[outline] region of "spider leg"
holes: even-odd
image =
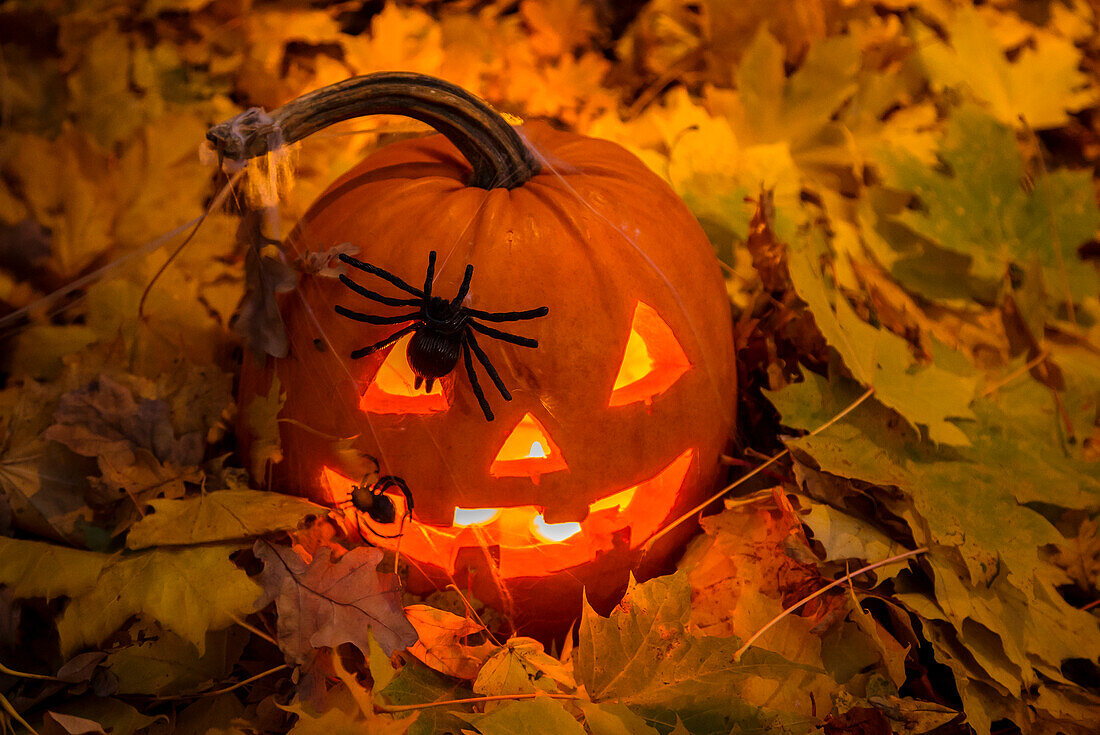
[[[481,324],[471,319],[468,323],[471,328],[486,335],[503,341],[521,346],[536,348],[540,345],[537,340],[505,332]]]
[[[420,311],[406,314],[386,317],[365,314],[347,309],[339,305],[335,305],[335,311],[342,316],[358,321],[376,325],[388,325],[397,324],[408,321],[418,320],[420,317]]]
[[[339,278],[342,283],[356,293],[367,298],[387,305],[396,306],[417,306],[421,304],[421,299],[403,299],[388,297],[362,287],[344,274],[340,274]]]
[[[489,376],[493,381],[501,395],[506,401],[510,401],[512,397],[490,360],[487,354],[481,349],[472,333],[467,332],[466,338],[474,355],[484,368]]]
[[[355,350],[350,355],[352,359],[359,359],[391,344],[397,341],[406,334],[417,329],[416,323],[405,327],[399,330],[382,340],[366,347]]]
[[[488,312],[472,309],[465,309],[470,316],[487,321],[496,322],[527,320],[541,317],[548,314],[548,307],[541,307],[524,311],[502,312]]]
[[[428,269],[427,267],[424,289],[423,288],[425,302],[430,301],[434,276],[436,257],[437,254],[434,250],[429,252]]]
[[[358,269],[386,280],[410,294],[419,298],[424,298],[424,292],[410,285],[397,276],[385,270],[359,260],[350,256],[345,253],[340,253],[339,257],[341,261]]]
[[[472,279],[473,271],[473,264],[468,264],[466,268],[463,281],[458,292],[451,302],[452,308],[459,306],[467,294],[469,290]]]
[[[411,492],[406,482],[399,476],[388,475],[383,477],[378,480],[377,485],[384,489],[396,486],[405,495],[407,504],[406,514],[411,517],[411,512],[414,506],[413,497]]]
[[[466,370],[470,380],[471,386],[487,421],[492,421],[494,416],[480,386],[475,372],[470,350],[469,343],[463,340],[463,355]]]

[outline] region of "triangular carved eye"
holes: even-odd
[[[372,413],[421,415],[448,410],[450,401],[442,388],[442,381],[436,381],[429,392],[422,383],[420,390],[415,389],[415,376],[408,362],[406,350],[411,334],[398,341],[391,347],[365,393],[361,397],[359,406],[361,410]]]
[[[691,366],[680,344],[667,324],[653,308],[639,301],[636,306],[620,369],[614,383],[609,402],[610,407],[622,406],[637,401],[643,401],[647,404],[674,384]]]
[[[567,469],[567,465],[561,455],[560,451],[540,422],[528,413],[520,421],[505,440],[489,470],[491,477],[529,477],[536,482],[539,476],[547,473]]]

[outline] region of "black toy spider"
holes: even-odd
[[[391,535],[381,534],[371,529],[371,533],[377,537],[391,539],[400,537],[403,532],[404,522],[411,517],[413,506],[413,497],[405,481],[397,476],[384,476],[371,483],[372,476],[377,477],[377,473],[371,472],[364,477],[360,484],[353,485],[349,499],[337,505],[343,509],[349,504],[357,510],[356,519],[360,535],[365,540],[359,514],[365,514],[376,523],[387,525],[394,523],[396,519],[396,511],[393,500],[385,493],[389,490],[395,488],[401,491],[406,500],[405,507],[401,520],[401,528],[397,534]]]
[[[473,273],[473,265],[467,265],[463,281],[456,296],[451,300],[431,295],[437,251],[430,251],[423,291],[414,287],[392,273],[342,253],[338,256],[343,262],[367,273],[382,278],[416,298],[391,298],[364,288],[343,274],[339,278],[351,290],[373,301],[392,306],[416,306],[417,310],[409,313],[385,317],[356,312],[337,305],[335,311],[345,317],[370,324],[385,325],[413,322],[380,341],[351,353],[352,359],[359,359],[395,342],[408,333],[414,332],[407,349],[408,362],[415,374],[415,389],[425,382],[429,392],[435,381],[450,373],[456,366],[461,355],[474,393],[487,420],[492,421],[494,417],[476,376],[471,353],[481,364],[505,400],[511,400],[511,395],[475,337],[474,332],[519,346],[538,348],[538,341],[489,327],[477,321],[500,322],[528,320],[544,316],[549,312],[547,307],[511,312],[489,312],[468,308],[461,305],[469,290]]]

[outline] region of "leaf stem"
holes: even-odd
[[[282,664],[255,675],[232,685],[220,689],[192,694],[188,694],[157,696],[152,698],[157,701],[166,701],[215,696],[231,692],[241,687],[280,671],[291,668],[289,664]]]
[[[21,678],[31,679],[55,682],[61,682],[62,680],[56,677],[47,675],[29,673],[17,671],[9,668],[0,663],[0,673]]]
[[[0,708],[7,712],[10,717],[22,725],[33,735],[38,735],[37,731],[18,713],[6,697],[0,693]]]
[[[512,700],[531,699],[541,695],[556,699],[575,700],[583,700],[584,698],[577,695],[557,693],[533,692],[529,693],[520,693],[508,695],[498,695],[478,697],[464,699],[446,700],[406,705],[387,705],[376,703],[377,708],[386,712],[402,712],[420,710],[440,706],[472,704],[484,702]]]
[[[854,577],[883,566],[925,553],[929,550],[926,546],[865,566],[834,581],[790,606],[777,615],[749,638],[734,654],[733,661],[738,661],[747,649],[760,637],[783,618],[802,606],[832,589],[850,580]]]
[[[247,630],[258,637],[270,643],[278,648],[278,643],[276,639],[263,631],[239,618],[234,617],[234,622],[241,627]]]
[[[985,398],[991,395],[1033,369],[1046,359],[1050,354],[1049,350],[1044,348],[1037,356],[1024,365],[1017,369],[1012,371],[1008,376],[988,387],[982,392],[981,396]]]
[[[240,179],[244,172],[244,169],[236,172],[219,191],[209,206],[205,208],[202,214],[198,219],[189,233],[170,255],[153,276],[145,287],[139,300],[137,313],[139,322],[145,323],[144,309],[149,294],[156,282],[186,246],[195,236],[211,212],[221,207],[235,183]]]

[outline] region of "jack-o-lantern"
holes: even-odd
[[[240,390],[242,404],[267,392],[276,373],[287,396],[279,421],[284,458],[272,471],[273,486],[346,510],[367,541],[397,551],[410,567],[409,587],[420,590],[452,583],[501,610],[518,630],[545,631],[563,628],[579,610],[582,586],[597,609],[615,604],[630,572],[657,573],[684,540],[686,524],[642,554],[653,534],[712,492],[734,419],[735,378],[728,302],[717,262],[698,223],[668,185],[620,146],[535,124],[513,128],[483,103],[449,84],[414,74],[364,76],[314,93],[274,112],[251,138],[213,134],[221,152],[242,157],[263,153],[262,138],[277,125],[284,140],[294,140],[340,118],[379,112],[416,116],[444,134],[387,145],[340,178],[309,209],[285,244],[297,259],[350,242],[343,279],[307,274],[281,304],[289,340],[289,356],[258,366],[246,359]],[[348,462],[349,448],[377,460],[380,475],[401,479],[387,484],[384,513],[366,512],[372,493]]]

